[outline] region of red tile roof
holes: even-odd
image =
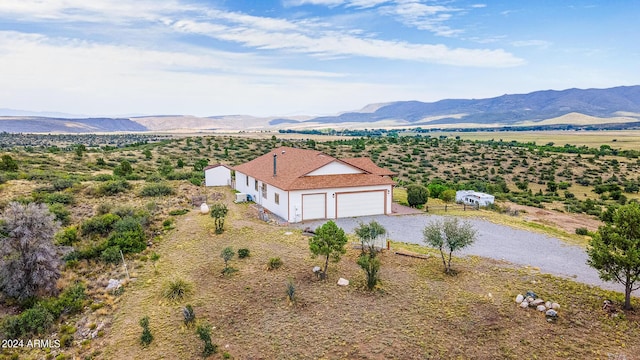
[[[382,175],[393,175],[390,171],[380,168],[367,158],[348,159],[340,160],[316,150],[309,150],[286,147],[281,147],[248,162],[232,168],[239,172],[250,176],[261,181],[284,190],[293,190],[314,189],[338,187],[370,186],[377,185],[391,185],[395,184],[391,179]],[[339,161],[365,171],[361,174],[329,175],[305,176],[305,175],[334,161]],[[276,155],[276,177],[273,176],[273,170],[274,155]]]

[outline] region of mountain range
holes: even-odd
[[[23,111],[0,109],[0,132],[68,133],[115,132],[138,132],[142,131],[165,132],[201,132],[212,131],[221,132],[278,130],[286,129],[299,130],[330,128],[338,129],[419,127],[448,129],[541,127],[558,126],[610,126],[614,124],[628,124],[632,127],[640,127],[640,86],[623,86],[605,89],[570,89],[559,91],[552,90],[538,91],[526,94],[515,94],[483,99],[447,99],[434,102],[402,101],[368,105],[358,111],[346,112],[334,116],[258,117],[242,115],[227,115],[204,117],[177,115],[165,115],[115,118],[75,118],[71,115],[58,117],[38,116]]]

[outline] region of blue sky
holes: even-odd
[[[252,1],[240,0],[0,0],[0,108],[96,115],[147,114],[185,114],[201,116],[229,114],[268,115],[327,114],[358,109],[368,104],[404,100],[435,101],[446,98],[480,98],[550,89],[597,88],[640,84],[640,4],[636,1],[553,1],[304,0]]]

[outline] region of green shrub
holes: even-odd
[[[588,233],[589,233],[587,228],[581,227],[582,228],[577,228],[575,229],[575,233],[578,235],[588,235]]]
[[[108,196],[115,195],[119,193],[125,192],[131,188],[130,183],[125,180],[110,180],[112,181],[107,181],[100,185],[97,191],[97,195],[104,195]]]
[[[55,220],[60,222],[61,225],[65,226],[69,224],[70,222],[71,213],[63,204],[59,203],[58,203],[53,204],[48,206],[50,212],[54,214],[55,216]]]
[[[108,247],[103,251],[102,252],[100,256],[101,260],[102,260],[107,263],[118,264],[121,262],[120,247],[116,245],[117,246],[112,246]]]
[[[113,208],[113,204],[104,202],[102,202],[96,207],[96,211],[97,215],[103,215],[109,213]]]
[[[74,181],[70,179],[66,179],[62,178],[63,179],[57,179],[52,182],[52,188],[56,191],[61,191],[72,187],[75,183]]]
[[[417,207],[426,204],[430,193],[428,189],[423,186],[414,184],[407,187],[407,201],[410,207]]]
[[[250,256],[250,250],[245,248],[244,248],[238,250],[238,257],[241,258],[245,258]]]
[[[60,341],[60,345],[65,348],[68,348],[72,346],[73,344],[73,339],[74,341],[73,335],[67,334],[65,334],[61,336]]]
[[[192,284],[185,281],[181,279],[177,279],[172,281],[171,281],[165,285],[163,292],[163,297],[164,297],[170,300],[175,301],[181,300],[192,293]]]
[[[83,235],[90,235],[94,234],[99,235],[106,235],[112,230],[114,225],[122,218],[114,214],[108,214],[93,217],[84,221],[81,226],[81,230]]]
[[[21,314],[19,316],[17,323],[12,325],[17,325],[17,329],[12,329],[18,332],[11,335],[17,335],[17,337],[21,337],[25,335],[35,335],[44,333],[50,328],[54,321],[54,316],[43,306],[38,304],[32,308],[26,310]],[[6,333],[6,336],[13,337]]]
[[[130,206],[120,206],[112,210],[111,213],[117,215],[122,218],[129,217],[135,217],[136,210],[134,207]]]
[[[140,319],[139,324],[143,329],[143,331],[140,340],[142,346],[145,347],[149,345],[152,341],[153,340],[153,336],[149,328],[149,320],[148,316],[146,316]]]
[[[137,253],[143,251],[147,245],[145,239],[145,235],[143,230],[139,223],[136,224],[140,227],[133,231],[125,231],[121,232],[117,231],[110,236],[108,240],[107,245],[112,247],[117,246],[121,249],[123,253]]]
[[[62,314],[72,314],[81,311],[84,306],[84,301],[86,298],[85,286],[81,283],[77,283],[65,289],[57,298],[51,298],[43,300],[39,303],[57,319]]]
[[[44,199],[44,203],[45,202],[49,204],[54,204],[56,203],[69,205],[67,204],[72,204],[76,201],[75,200],[74,196],[71,194],[70,194],[58,192],[55,193],[47,194]]]
[[[274,257],[276,258],[270,258],[268,262],[268,269],[271,270],[279,269],[283,264],[282,260],[278,257]]]
[[[93,180],[101,182],[110,181],[114,179],[112,175],[106,174],[98,174],[93,177]]]
[[[67,246],[71,246],[78,241],[77,226],[72,226],[65,228],[56,234],[55,238],[58,245]]]
[[[153,197],[170,195],[174,194],[174,191],[169,185],[161,183],[154,183],[152,184],[148,184],[141,190],[141,195],[147,197]]]
[[[159,260],[160,256],[160,255],[155,252],[154,252],[150,255],[150,259],[153,263],[154,262],[158,260]]]
[[[178,210],[173,210],[169,211],[169,215],[173,216],[177,216],[186,214],[190,211],[187,209],[176,209]]]
[[[205,323],[198,325],[196,331],[200,339],[204,342],[203,357],[207,357],[217,352],[218,346],[211,342],[211,325]]]

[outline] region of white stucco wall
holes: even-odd
[[[224,166],[218,166],[213,168],[205,170],[205,186],[226,186],[230,185],[231,181],[231,170]]]
[[[255,190],[255,179],[249,176],[248,179],[248,187],[247,184],[247,175],[236,171],[236,180],[235,182],[237,191],[251,195],[252,200],[256,203],[261,205],[269,211],[286,220],[289,216],[288,211],[288,193],[285,191],[274,186],[267,184],[267,196],[265,199],[262,195],[262,189],[263,183],[258,180],[258,191]],[[279,204],[276,204],[275,199],[276,192],[279,196]]]

